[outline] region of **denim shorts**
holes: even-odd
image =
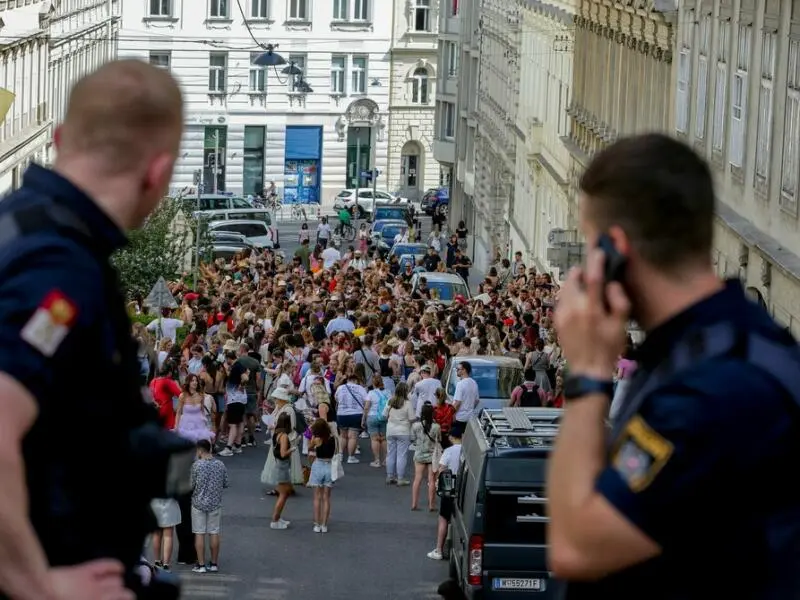
[[[332,487],[334,483],[331,476],[332,470],[332,463],[330,459],[316,459],[312,465],[308,482],[308,487]]]
[[[361,430],[362,415],[358,414],[353,415],[337,415],[337,424],[340,431],[349,429],[356,430]]]
[[[381,435],[385,437],[387,429],[387,420],[378,417],[370,416],[367,421],[367,430],[370,436]]]

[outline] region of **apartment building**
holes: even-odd
[[[342,188],[364,185],[363,172],[377,168],[386,173],[392,22],[378,0],[150,0],[126,4],[123,11],[124,36],[120,38],[120,54],[139,57],[171,70],[183,87],[186,105],[185,136],[173,183],[176,188],[192,185],[195,171],[202,170],[203,190],[254,194],[274,180],[286,201],[330,201]],[[264,68],[253,62],[271,46],[286,63]]]
[[[458,85],[462,60],[465,50],[460,41],[461,11],[459,0],[441,0],[439,14],[437,47],[438,63],[439,67],[436,80],[436,100],[433,148],[433,156],[439,167],[439,186],[452,186],[456,162],[455,137],[457,117]],[[466,64],[469,69],[470,60],[467,56]]]
[[[646,132],[671,130],[674,110],[673,55],[678,14],[677,3],[670,0],[626,0],[610,5],[599,0],[578,0],[574,24],[574,46],[571,100],[567,109],[567,132],[561,139],[569,154],[566,184],[567,206],[563,208],[561,227],[549,234],[546,242],[550,266],[556,266],[562,272],[582,259],[585,251],[584,244],[577,230],[578,181],[593,154],[622,136]],[[542,230],[536,244],[538,249],[543,247]]]
[[[578,2],[526,0],[521,13],[521,51],[520,94],[524,101],[520,102],[516,118],[516,182],[513,201],[509,210],[510,238],[509,254],[521,251],[526,264],[560,275],[570,251],[565,245],[561,259],[551,253],[548,261],[548,245],[555,241],[559,231],[574,231],[576,227],[568,183],[571,156],[561,139],[569,134],[569,117],[567,113],[571,100],[575,13]]]
[[[766,306],[776,318],[800,336],[800,227],[798,223],[798,202],[800,198],[800,0],[717,0],[681,0],[679,13],[674,132],[708,159],[718,187],[718,217],[715,230],[715,263],[719,274],[741,279],[752,297]]]
[[[439,166],[433,155],[436,97],[438,89],[438,33],[440,3],[432,0],[413,0],[409,2],[393,2],[394,12],[391,52],[391,68],[388,164],[387,180],[390,188],[414,201],[420,200],[426,189],[437,186],[440,180]]]

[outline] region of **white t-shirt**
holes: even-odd
[[[449,470],[454,474],[458,473],[460,465],[460,460],[462,445],[459,443],[450,446],[443,451],[439,463],[439,470]]]
[[[147,325],[146,329],[151,332],[157,332],[160,326],[161,332],[161,338],[169,338],[176,343],[177,331],[178,328],[183,327],[184,323],[183,320],[171,318],[163,318],[159,319],[157,318]]]
[[[350,415],[362,415],[367,398],[367,390],[361,385],[354,383],[345,383],[336,390],[335,398],[337,402],[337,415],[347,416]]]
[[[331,235],[331,229],[329,224],[325,223],[320,223],[317,228],[317,234],[320,239],[329,239]]]
[[[381,396],[388,396],[388,392],[384,390],[371,390],[368,394],[368,398],[370,402],[370,406],[369,410],[368,417],[378,417],[378,408],[381,403]],[[385,401],[388,403],[389,398]]]
[[[477,383],[470,376],[459,380],[456,384],[453,401],[461,403],[455,415],[455,420],[461,422],[467,422],[472,418],[475,408],[479,401],[479,391]]]
[[[335,263],[341,260],[341,254],[336,248],[332,247],[327,247],[321,254],[323,261],[323,268],[328,269],[334,266]]]
[[[414,406],[416,415],[419,418],[421,414],[421,409],[425,402],[429,402],[435,406],[436,402],[435,394],[437,389],[441,388],[441,384],[439,380],[430,376],[429,378],[418,381],[413,388],[410,397]]]

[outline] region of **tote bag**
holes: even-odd
[[[335,439],[336,451],[331,460],[331,478],[334,482],[344,477],[343,457],[338,436]]]

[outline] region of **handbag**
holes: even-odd
[[[334,482],[344,477],[343,457],[338,436],[335,439],[336,451],[331,460],[331,478]]]
[[[434,444],[431,456],[431,468],[434,472],[438,470],[443,450],[441,446],[440,440],[440,436],[437,436],[436,439],[432,438],[428,433],[427,436]]]

